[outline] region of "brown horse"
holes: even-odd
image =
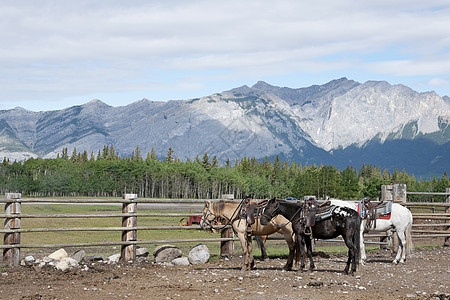
[[[297,254],[296,261],[298,261],[298,253],[293,235],[294,234],[291,223],[281,215],[277,216],[266,225],[262,225],[259,221],[259,217],[257,217],[255,222],[250,226],[249,225],[246,218],[241,215],[242,202],[240,202],[229,200],[221,200],[216,202],[206,201],[203,211],[203,215],[200,222],[200,225],[202,229],[210,228],[213,221],[217,218],[223,218],[228,221],[225,223],[232,225],[233,230],[237,235],[240,241],[243,250],[244,262],[242,270],[248,270],[254,268],[254,259],[252,253],[252,235],[269,235],[279,231],[283,234],[288,245],[289,249],[289,254],[284,270],[291,270],[293,265],[294,256]],[[247,230],[251,227],[251,231]]]

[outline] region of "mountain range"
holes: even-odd
[[[159,157],[165,157],[170,146],[175,156],[182,160],[193,159],[206,153],[211,157],[216,156],[220,162],[246,157],[265,158],[273,159],[276,155],[281,159],[298,162],[306,165],[323,163],[344,168],[348,165],[359,167],[364,163],[390,170],[397,168],[415,174],[416,178],[439,176],[450,169],[450,98],[431,92],[419,93],[404,85],[392,85],[384,81],[368,81],[362,84],[344,77],[324,84],[300,88],[279,87],[260,81],[251,87],[245,86],[200,98],[162,102],[144,99],[125,106],[113,107],[98,100],[60,110],[34,112],[19,108],[0,111],[0,156],[15,160],[21,160],[34,157],[53,158],[65,148],[77,150],[95,154],[106,145],[113,145],[117,153],[122,156],[130,155],[138,146],[143,156],[153,148]]]

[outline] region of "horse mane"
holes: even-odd
[[[215,214],[221,214],[224,212],[225,206],[227,203],[230,204],[239,204],[239,202],[232,200],[218,200],[220,201],[210,203],[212,204],[213,212],[214,210]]]

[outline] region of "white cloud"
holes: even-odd
[[[434,78],[430,80],[428,84],[432,86],[439,87],[444,87],[449,86],[449,82],[445,79],[441,78]]]
[[[205,87],[207,82],[185,82],[183,78],[206,78],[197,72],[215,73],[209,80],[233,76],[240,79],[282,75],[297,72],[329,74],[333,72],[347,76],[356,70],[370,78],[372,73],[390,76],[432,76],[425,81],[448,74],[450,67],[449,45],[450,8],[446,1],[316,1],[312,3],[300,1],[203,1],[17,1],[0,3],[0,87],[4,98],[20,100],[35,97],[62,98],[85,94],[118,92],[164,88]]]

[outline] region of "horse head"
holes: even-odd
[[[260,218],[260,221],[262,225],[267,225],[275,216],[279,214],[279,206],[278,202],[275,198],[271,198],[273,199],[268,200],[266,205],[263,209],[263,211]]]
[[[212,209],[212,205],[211,201],[207,200],[206,202],[205,200],[205,205],[203,210],[203,214],[200,222],[200,226],[203,230],[208,229],[212,229],[214,220],[217,218],[211,210]]]

